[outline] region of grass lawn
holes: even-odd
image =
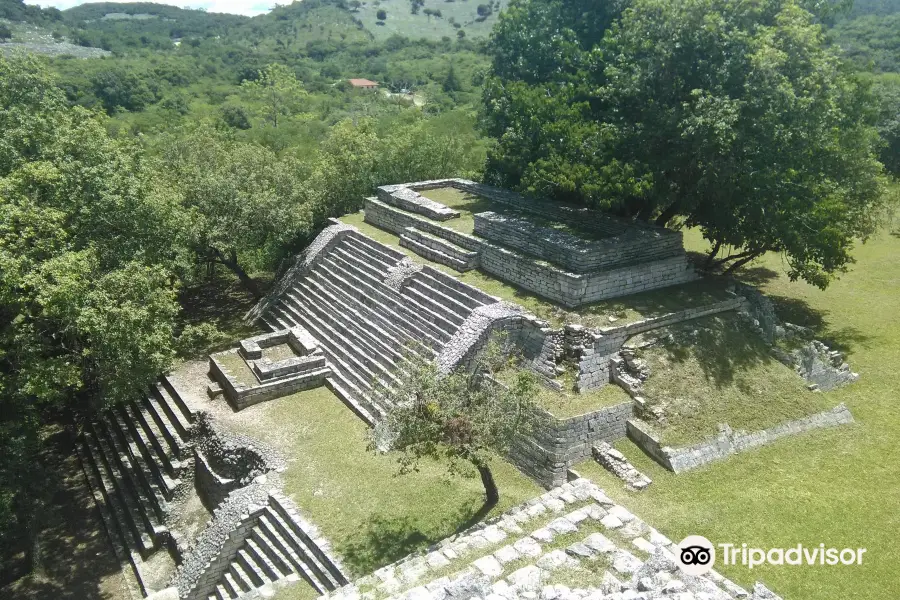
[[[504,282],[478,269],[460,273],[446,266],[430,261],[399,245],[399,237],[365,222],[363,211],[340,217],[342,222],[356,227],[364,234],[379,242],[390,246],[402,252],[416,262],[429,265],[463,282],[478,288],[486,293],[519,305],[539,318],[547,321],[554,327],[559,327],[567,323],[579,323],[587,327],[604,327],[617,326],[679,310],[705,305],[730,298],[722,281],[710,278],[633,295],[596,302],[574,309],[568,309],[547,300],[519,287]]]
[[[791,283],[783,274],[780,256],[768,256],[743,271],[740,277],[756,284],[779,303],[779,310],[784,319],[813,328],[821,338],[848,352],[848,361],[862,379],[849,386],[823,395],[830,405],[846,402],[858,422],[852,426],[808,432],[677,477],[663,470],[625,440],[617,445],[635,465],[655,481],[644,493],[627,493],[620,482],[589,462],[576,467],[639,515],[676,541],[690,534],[704,535],[715,543],[731,542],[765,548],[826,544],[835,547],[868,548],[862,566],[767,566],[749,570],[744,566],[716,567],[725,575],[746,586],[759,579],[783,597],[793,600],[897,600],[900,587],[900,549],[897,534],[900,529],[900,413],[897,409],[900,368],[900,235],[884,232],[853,251],[858,263],[824,292],[803,282]],[[691,249],[702,250],[703,245],[695,231],[685,236]]]
[[[688,445],[716,435],[719,423],[727,423],[734,429],[759,430],[830,408],[837,404],[828,394],[809,392],[805,381],[792,370],[775,359],[767,345],[735,314],[729,313],[691,321],[667,328],[675,337],[676,342],[657,345],[639,353],[651,368],[651,376],[644,384],[644,395],[650,405],[663,406],[669,424],[658,429],[664,443],[674,446]]]
[[[476,21],[479,2],[460,0],[456,2],[447,2],[443,0],[426,0],[418,15],[412,14],[409,0],[383,0],[377,1],[367,0],[359,10],[351,13],[354,17],[358,18],[377,40],[381,41],[395,35],[417,39],[422,38],[437,40],[447,37],[457,40],[457,31],[451,23],[451,19],[459,23],[467,38],[486,38],[496,23],[500,10],[496,9],[482,22]],[[441,11],[442,17],[429,17],[423,13],[426,8]],[[388,14],[382,25],[378,25],[377,12],[382,9]],[[499,0],[500,7],[505,8],[509,0]]]
[[[444,463],[424,461],[416,473],[398,476],[398,465],[393,455],[378,455],[367,450],[367,428],[337,397],[323,387],[259,405],[258,417],[245,431],[280,449],[285,456],[291,457],[284,475],[285,491],[333,544],[334,550],[354,576],[360,576],[463,529],[486,517],[492,516],[541,493],[542,489],[508,463],[498,460],[492,466],[501,495],[501,503],[487,511],[483,508],[484,491],[478,477],[449,477]]]

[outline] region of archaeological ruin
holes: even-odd
[[[792,351],[778,350],[775,341],[795,334],[796,327],[778,321],[772,303],[755,289],[729,281],[715,300],[632,320],[610,316],[602,326],[542,321],[520,305],[461,281],[459,274],[474,271],[566,310],[701,280],[684,251],[682,233],[618,220],[587,209],[548,207],[510,192],[458,178],[380,187],[364,204],[364,223],[396,241],[388,244],[341,220],[332,220],[246,318],[266,331],[209,356],[197,383],[179,369],[164,377],[138,402],[116,407],[86,429],[79,445],[83,467],[117,556],[134,576],[137,597],[152,596],[199,600],[271,597],[280,587],[303,584],[330,598],[534,598],[675,598],[778,598],[761,584],[747,591],[716,573],[694,578],[676,569],[673,542],[574,472],[577,463],[595,458],[636,490],[653,484],[610,445],[627,437],[668,470],[682,472],[800,431],[852,422],[850,412],[842,406],[761,432],[732,431],[725,423],[718,437],[686,448],[669,448],[657,439],[641,387],[649,374],[629,343],[638,336],[711,316],[729,315],[748,323],[782,361],[808,380],[811,394],[856,379],[841,355],[816,340],[805,339]],[[520,366],[536,372],[547,391],[585,395],[612,385],[621,391],[617,401],[569,415],[545,409],[543,426],[531,436],[517,440],[507,460],[548,490],[544,495],[354,582],[310,513],[284,490],[280,476],[291,459],[234,425],[264,402],[324,386],[368,426],[374,426],[390,408],[375,382],[391,386],[411,353],[435,362],[443,373],[469,368],[491,337],[501,332],[518,353]],[[547,585],[554,572],[570,572],[585,585]],[[428,196],[434,190],[457,200],[445,203]]]

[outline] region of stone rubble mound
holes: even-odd
[[[759,600],[780,598],[759,583],[749,592],[714,571],[700,578],[680,572],[674,553],[679,550],[672,541],[611,499],[590,480],[578,479],[554,489],[489,521],[439,543],[427,552],[409,556],[326,596],[330,600],[513,600],[518,599],[539,600]]]

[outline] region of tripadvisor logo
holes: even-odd
[[[751,569],[764,565],[795,565],[816,566],[861,565],[866,548],[827,548],[824,543],[816,547],[807,547],[800,544],[790,548],[775,548],[765,549],[749,547],[745,544],[719,543],[721,563],[727,566],[741,565]],[[678,546],[677,564],[684,573],[695,576],[704,575],[712,570],[716,562],[716,548],[706,537],[693,535],[685,538]]]
[[[715,563],[715,549],[712,543],[706,538],[702,536],[693,535],[685,538],[678,546],[680,551],[676,557],[679,568],[687,574],[695,576],[703,575],[711,571]]]

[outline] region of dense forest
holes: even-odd
[[[474,177],[553,201],[581,203],[660,225],[698,227],[714,247],[706,266],[727,271],[770,251],[783,253],[791,276],[824,287],[852,263],[852,244],[875,231],[890,177],[900,175],[900,0],[766,0],[740,4],[722,0],[514,0],[508,5],[457,2],[470,16],[447,25],[458,34],[419,38],[414,27],[404,34],[378,35],[359,17],[362,2],[304,0],[252,18],[148,4],[88,4],[61,12],[2,0],[0,14],[9,35],[0,63],[0,440],[0,547],[28,550],[40,528],[42,428],[49,422],[77,423],[83,416],[129,397],[180,357],[193,355],[231,335],[222,326],[193,319],[190,290],[214,282],[259,298],[266,285],[330,218],[356,209],[376,185],[449,176]],[[25,25],[46,31],[53,39],[109,51],[105,58],[44,57],[15,50]],[[420,16],[415,2],[402,10],[428,20],[450,19],[445,3],[429,0]],[[351,89],[346,81],[359,76],[380,82],[378,94]],[[493,26],[492,36],[467,34],[468,24]],[[397,3],[378,22],[391,22]]]

